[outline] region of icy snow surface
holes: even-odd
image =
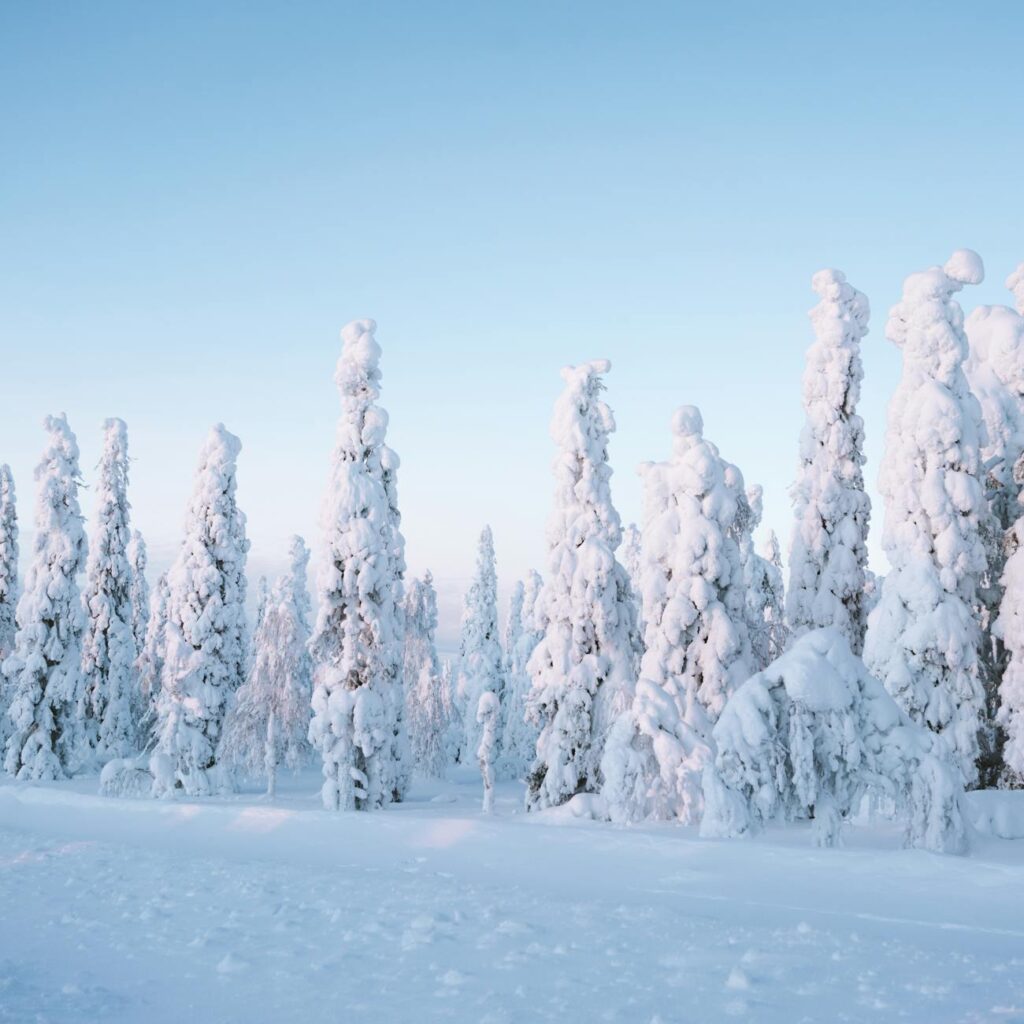
[[[666,824],[625,827],[575,820],[560,811],[524,815],[519,784],[499,785],[494,817],[481,816],[479,775],[468,772],[447,783],[415,781],[409,802],[366,814],[321,811],[317,771],[286,777],[272,805],[254,793],[203,802],[104,799],[95,795],[96,778],[49,785],[0,784],[0,1021],[33,1022],[380,1022],[673,1022],[1010,1021],[1024,1018],[1024,844],[977,835],[971,857],[944,857],[900,849],[896,828],[851,827],[843,850],[814,850],[802,825],[770,830],[755,841],[699,841],[695,829]],[[1024,793],[997,794],[1004,818],[1024,816]]]

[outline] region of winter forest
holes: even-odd
[[[964,4],[724,4],[426,0],[37,3],[0,4],[0,1024],[1024,1024],[1024,123],[1024,5],[1003,0]]]

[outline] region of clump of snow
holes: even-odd
[[[102,796],[125,798],[138,798],[150,796],[153,788],[153,776],[141,760],[134,758],[118,758],[106,763],[100,773],[99,791]]]
[[[835,627],[806,633],[780,658],[745,683],[730,699],[713,731],[717,752],[704,777],[705,812],[700,831],[704,837],[729,837],[756,831],[769,821],[813,818],[818,843],[829,846],[838,841],[841,822],[853,812],[868,792],[884,796],[895,805],[905,824],[907,845],[939,852],[962,852],[966,846],[966,830],[960,807],[962,789],[957,771],[947,764],[945,743],[931,732],[914,724],[851,650],[844,633]]]

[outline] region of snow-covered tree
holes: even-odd
[[[104,423],[104,443],[96,495],[96,522],[90,546],[83,600],[86,622],[82,643],[83,705],[81,710],[93,758],[99,762],[127,756],[135,747],[137,725],[132,714],[138,708],[133,694],[136,687],[135,664],[137,653],[133,631],[132,572],[127,549],[131,538],[128,488],[128,453],[127,430],[124,421],[113,417]]]
[[[478,702],[476,716],[479,728],[479,743],[476,751],[484,789],[482,808],[484,813],[491,813],[493,809],[493,792],[495,777],[494,767],[498,754],[498,745],[501,710],[498,694],[486,689],[481,695]]]
[[[457,687],[466,733],[463,749],[474,754],[480,742],[481,723],[478,719],[477,712],[481,696],[486,692],[495,693],[501,708],[505,687],[502,651],[499,636],[497,604],[497,583],[493,537],[490,527],[486,525],[479,538],[475,574],[465,597],[460,645],[459,673]]]
[[[638,637],[642,639],[645,629],[642,605],[642,533],[635,523],[631,523],[622,530],[622,539],[619,549],[619,558],[629,578],[636,606],[637,628]],[[642,649],[637,655],[642,655]]]
[[[1024,514],[1006,533],[1006,557],[1000,584],[1002,600],[993,631],[1005,651],[1005,663],[998,690],[998,723],[1004,734],[1005,743],[1002,748],[1003,775],[998,781],[1017,787],[1024,785]],[[1015,465],[1014,478],[1018,485],[1024,483],[1024,454]],[[1019,500],[1018,511],[1024,502]]]
[[[980,588],[982,640],[980,651],[982,677],[986,692],[986,727],[982,733],[982,754],[980,762],[983,784],[995,784],[1002,770],[1002,736],[996,728],[1000,686],[1009,654],[992,626],[999,613],[1006,560],[1005,537],[1019,515],[1018,499],[1021,487],[1014,478],[1014,468],[1024,450],[1024,314],[1003,305],[978,307],[966,318],[965,329],[971,350],[964,368],[973,392],[979,400],[986,429],[981,448],[984,484],[990,514],[983,533],[988,561]],[[1024,307],[1024,263],[1005,282],[1012,291],[1016,286],[1018,303]]]
[[[11,698],[3,671],[3,665],[7,657],[13,652],[16,632],[15,612],[19,594],[18,579],[18,529],[14,482],[10,467],[5,464],[0,466],[0,757],[6,745],[10,722],[7,713]]]
[[[403,797],[411,761],[402,713],[404,685],[402,680],[404,541],[400,532],[395,477],[400,460],[385,443],[388,415],[377,405],[380,383],[380,348],[374,337],[375,322],[359,319],[342,330],[343,347],[335,378],[343,405],[324,510],[325,556],[319,579],[320,603],[312,644],[315,683],[310,738],[323,759],[323,802],[327,809],[371,809]]]
[[[811,285],[821,300],[809,313],[816,339],[807,352],[802,391],[805,420],[800,437],[798,474],[791,491],[795,518],[789,557],[790,576],[787,597],[787,615],[794,634],[833,624],[844,632],[855,654],[862,652],[867,615],[864,598],[870,501],[864,487],[864,423],[857,411],[863,372],[859,345],[868,331],[869,307],[867,298],[848,283],[843,273],[827,268],[814,274]]]
[[[6,748],[5,769],[20,779],[56,779],[79,769],[87,749],[81,715],[83,689],[81,673],[81,641],[84,619],[77,577],[85,563],[87,546],[78,499],[80,478],[78,445],[64,415],[47,417],[44,424],[50,440],[35,473],[37,485],[33,555],[17,611],[16,647],[3,666],[12,701],[8,710],[11,726]]]
[[[146,573],[148,562],[147,550],[144,539],[140,531],[136,529],[132,533],[127,552],[131,575],[130,601],[132,613],[132,632],[137,652],[141,652],[145,643],[149,619],[150,593]]]
[[[406,714],[414,763],[421,772],[431,777],[444,778],[448,763],[448,733],[451,725],[442,682],[442,672],[436,649],[437,611],[437,596],[433,586],[432,575],[428,570],[422,578],[413,580],[408,589],[405,601],[405,629],[404,676],[406,687]]]
[[[166,653],[166,637],[168,616],[169,590],[167,574],[162,573],[150,597],[149,611],[145,638],[136,662],[138,711],[136,717],[138,724],[138,746],[144,751],[151,751],[157,741],[158,710]]]
[[[839,626],[804,633],[788,652],[746,682],[730,699],[713,731],[717,754],[704,775],[705,814],[701,823],[701,836],[723,838],[757,831],[766,821],[814,818],[815,837],[820,845],[835,846],[843,820],[857,809],[865,793],[879,794],[898,810],[905,823],[907,845],[939,852],[958,853],[966,848],[966,830],[960,807],[962,787],[957,770],[948,763],[943,740],[910,720],[851,650],[844,631]]]
[[[790,634],[785,615],[785,594],[780,544],[774,530],[769,530],[760,552],[764,574],[762,586],[766,597],[764,612],[767,629],[769,663],[782,654],[789,644]]]
[[[15,612],[19,595],[18,576],[18,560],[19,556],[17,511],[14,480],[9,466],[4,464],[0,466],[0,666],[14,649],[16,626]],[[4,717],[5,705],[0,699],[0,716]],[[0,725],[0,742],[4,734],[4,726]],[[3,680],[0,672],[0,687]]]
[[[535,571],[531,570],[525,582],[517,582],[511,597],[505,635],[505,710],[501,743],[501,758],[498,775],[516,779],[523,778],[533,762],[536,750],[537,730],[528,713],[528,700],[531,687],[531,681],[527,666],[534,650],[544,634],[545,626],[540,598],[542,586],[541,576]]]
[[[784,599],[781,571],[756,551],[753,534],[761,521],[763,513],[763,490],[760,485],[751,485],[746,491],[747,504],[746,525],[738,537],[745,595],[746,620],[751,649],[753,670],[758,672],[780,654],[786,645],[787,633],[783,620],[782,603]]]
[[[738,525],[739,518],[750,514],[739,471],[721,457],[716,447],[704,438],[700,410],[686,405],[675,412],[672,423],[673,452],[669,461],[642,467],[645,491],[643,601],[647,623],[644,654],[632,707],[616,723],[604,755],[605,796],[610,816],[617,822],[653,818],[697,822],[701,808],[701,774],[711,755],[710,732],[730,695],[752,673],[740,540],[746,528]]]
[[[257,579],[256,592],[256,603],[255,620],[253,630],[254,634],[258,631],[267,607],[270,595],[270,589],[267,577],[262,575]]]
[[[277,772],[281,765],[294,770],[308,762],[312,754],[308,736],[311,715],[312,665],[308,647],[309,631],[307,608],[306,568],[309,556],[302,538],[294,537],[291,546],[292,565],[289,572],[278,579],[266,598],[263,616],[254,637],[254,650],[248,675],[226,717],[223,738],[218,754],[219,759],[231,768],[250,776],[266,774],[268,795],[275,796]]]
[[[966,785],[974,784],[984,699],[978,664],[980,633],[976,617],[979,583],[987,563],[981,532],[987,511],[980,476],[981,410],[970,390],[962,367],[968,354],[961,308],[952,296],[966,284],[983,280],[981,258],[969,250],[958,250],[946,264],[907,277],[901,302],[891,311],[885,334],[903,353],[903,374],[889,407],[886,447],[879,483],[886,507],[883,543],[891,567],[870,620],[864,652],[866,664],[913,720],[942,735]]]
[[[210,432],[201,452],[194,488],[186,516],[184,541],[167,578],[169,588],[163,675],[158,708],[158,753],[163,759],[155,773],[154,795],[168,795],[179,788],[192,797],[230,787],[230,780],[216,757],[227,707],[244,680],[247,661],[245,607],[246,586],[245,565],[249,545],[245,531],[246,518],[237,505],[237,461],[242,442],[219,423]]]
[[[611,500],[608,443],[615,426],[611,409],[601,397],[610,362],[598,360],[561,370],[565,386],[555,406],[550,432],[559,450],[553,465],[556,487],[547,533],[549,574],[542,597],[546,620],[544,633],[528,662],[532,683],[528,709],[540,731],[534,763],[528,779],[527,808],[534,809],[560,805],[581,792],[597,792],[601,785],[601,758],[612,723],[631,705],[636,675],[636,652],[640,647],[630,578],[614,555],[622,540],[621,522]]]
[[[440,689],[442,697],[443,711],[448,723],[445,739],[446,761],[449,765],[459,763],[464,760],[463,753],[465,733],[457,692],[456,674],[449,658],[441,661]]]

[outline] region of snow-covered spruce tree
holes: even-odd
[[[539,601],[542,584],[541,577],[532,569],[525,582],[517,582],[511,596],[505,635],[505,710],[501,740],[501,758],[498,770],[499,777],[522,779],[531,766],[536,750],[537,730],[528,716],[527,702],[532,682],[527,668],[530,657],[543,635],[544,627]]]
[[[883,583],[880,601],[871,614],[864,651],[865,663],[912,719],[942,735],[966,785],[974,784],[984,701],[978,658],[980,632],[976,617],[979,583],[986,564],[981,531],[987,511],[980,476],[981,413],[976,398],[970,393],[963,368],[967,353],[962,310],[953,296],[965,283],[980,283],[984,274],[980,258],[969,250],[958,250],[946,264],[907,277],[901,302],[891,310],[885,334],[903,353],[903,374],[889,407],[886,446],[879,483],[886,507],[883,543],[891,568]]]
[[[913,723],[849,647],[845,633],[838,626],[804,633],[788,652],[743,684],[726,705],[713,732],[717,755],[703,776],[705,811],[701,824],[701,836],[724,838],[757,831],[767,821],[813,818],[818,845],[835,846],[843,819],[856,810],[866,792],[877,792],[893,804],[905,822],[907,845],[944,853],[961,853],[966,847],[966,830],[960,807],[962,787],[957,770],[948,763],[944,741],[929,730]]]
[[[166,636],[168,615],[169,589],[167,574],[162,573],[150,597],[146,634],[136,662],[138,706],[138,747],[145,752],[151,752],[157,740],[158,710],[166,652]]]
[[[448,732],[450,727],[449,714],[442,686],[442,673],[436,650],[437,597],[429,570],[423,577],[412,581],[405,598],[405,629],[404,674],[406,689],[406,714],[414,764],[419,771],[430,777],[444,778],[448,763]]]
[[[14,480],[9,466],[4,464],[0,466],[0,666],[13,650],[16,631],[16,607],[19,595],[18,578],[18,560],[19,556],[17,512]],[[6,707],[0,701],[0,716]],[[4,728],[0,726],[0,739]],[[2,685],[2,674],[0,674],[0,685]]]
[[[795,518],[790,548],[787,611],[790,627],[796,635],[832,624],[843,631],[855,653],[862,653],[867,614],[864,599],[870,500],[864,488],[864,423],[857,410],[863,373],[860,351],[861,340],[868,332],[869,306],[867,297],[848,284],[843,273],[828,268],[813,275],[812,287],[821,300],[809,313],[816,339],[807,351],[802,390],[805,421],[800,435],[798,475],[791,491]]]
[[[217,755],[222,763],[250,777],[265,773],[268,796],[275,796],[278,769],[282,766],[294,770],[308,762],[312,754],[308,736],[311,715],[312,665],[308,647],[309,631],[307,612],[306,567],[309,557],[302,538],[295,537],[291,546],[292,565],[290,571],[278,579],[266,598],[263,617],[254,637],[254,650],[248,675],[226,717],[223,740]]]
[[[701,775],[711,756],[710,731],[732,692],[751,675],[751,651],[746,622],[746,603],[737,519],[750,513],[739,473],[704,436],[700,410],[684,405],[672,416],[673,454],[667,462],[642,466],[645,493],[643,599],[647,623],[644,654],[632,707],[615,725],[603,756],[604,794],[609,815],[618,822],[653,818],[697,822],[701,809]]]
[[[77,577],[84,566],[87,548],[78,499],[80,478],[78,445],[64,415],[47,417],[44,424],[50,440],[35,473],[37,485],[33,555],[18,608],[15,647],[3,666],[10,694],[10,733],[6,744],[5,770],[20,779],[57,779],[78,770],[87,751],[82,718],[81,639],[84,619]]]
[[[0,758],[6,745],[10,722],[7,713],[11,698],[3,671],[3,664],[14,649],[16,626],[15,612],[19,594],[18,579],[18,560],[19,556],[17,515],[14,482],[10,467],[5,464],[0,466]]]
[[[549,573],[541,597],[546,619],[544,633],[528,662],[532,685],[528,700],[529,713],[539,732],[535,759],[528,778],[527,808],[536,809],[560,805],[579,793],[597,793],[602,785],[601,758],[611,725],[631,705],[636,675],[636,653],[639,648],[635,608],[629,576],[614,555],[621,542],[621,523],[611,500],[608,442],[615,425],[611,409],[601,397],[610,362],[598,360],[561,370],[565,386],[555,406],[550,432],[559,450],[553,465],[556,482],[554,505],[548,524]]]
[[[784,652],[789,643],[790,633],[785,616],[785,594],[780,545],[775,530],[769,530],[761,549],[762,566],[764,573],[763,588],[767,598],[764,610],[765,619],[767,626],[769,662],[773,661]]]
[[[495,777],[495,763],[497,759],[501,708],[498,695],[492,691],[485,691],[481,694],[477,707],[476,717],[479,728],[479,743],[476,751],[483,784],[483,793],[482,812],[490,814],[493,809],[493,792]]]
[[[619,558],[629,577],[636,607],[637,627],[638,636],[642,639],[645,629],[642,605],[642,533],[635,523],[631,523],[623,529],[622,540],[619,550]],[[638,656],[643,652],[639,651]]]
[[[1001,756],[1003,768],[999,782],[1019,789],[1024,783],[1024,516],[1020,516],[1006,535],[1006,557],[1000,584],[1002,599],[998,617],[994,623],[993,632],[1005,651],[1005,661],[998,692],[998,723],[1003,733]],[[1014,477],[1018,484],[1024,483],[1024,454],[1016,462]]]
[[[981,449],[984,485],[990,514],[984,530],[987,564],[980,588],[982,639],[980,654],[982,677],[986,693],[986,725],[982,733],[982,752],[979,761],[982,785],[995,785],[1003,769],[1002,734],[996,725],[1000,686],[1009,654],[991,625],[999,614],[1006,557],[1004,538],[1019,515],[1018,498],[1021,486],[1014,479],[1013,471],[1024,449],[1024,316],[1008,306],[979,306],[966,318],[965,329],[971,350],[964,368],[972,390],[980,402],[986,430]],[[1018,291],[1018,302],[1024,305],[1024,263],[1007,280],[1007,286]]]
[[[148,562],[147,550],[144,539],[140,531],[136,529],[132,533],[127,552],[131,575],[130,599],[132,614],[132,632],[137,652],[141,652],[145,643],[149,619],[150,593],[146,573]]]
[[[376,404],[380,387],[379,350],[373,320],[358,320],[342,330],[343,347],[335,378],[343,405],[324,510],[325,556],[319,579],[320,603],[311,649],[314,663],[313,719],[309,737],[323,759],[323,802],[327,809],[372,809],[403,797],[410,763],[402,711],[405,690],[402,682],[404,541],[399,529],[395,477],[399,459],[385,443],[388,415]]]
[[[465,740],[465,732],[457,692],[456,674],[449,658],[441,661],[440,687],[444,713],[448,724],[445,736],[446,764],[451,765],[464,762],[465,758],[463,748]]]
[[[786,644],[787,634],[782,618],[781,604],[784,598],[781,572],[755,550],[753,532],[761,522],[763,511],[763,490],[760,485],[751,485],[746,491],[747,506],[744,527],[738,538],[743,575],[747,627],[750,640],[753,671],[759,671],[781,654]]]
[[[132,627],[132,573],[127,550],[131,538],[128,488],[128,453],[127,430],[124,421],[113,417],[104,423],[104,444],[96,493],[96,518],[87,566],[87,575],[83,598],[86,621],[82,643],[83,717],[92,756],[96,763],[127,756],[135,747],[137,724],[132,715],[137,708],[134,698],[136,684],[135,664],[137,653]]]
[[[264,616],[270,596],[270,587],[266,576],[261,575],[257,580],[256,591],[256,607],[254,627],[254,634],[258,630]]]
[[[247,661],[245,607],[246,586],[245,565],[249,544],[245,532],[246,518],[236,504],[237,462],[242,442],[219,423],[210,431],[201,453],[193,493],[187,511],[183,545],[167,577],[169,587],[164,666],[158,709],[158,747],[153,761],[154,795],[166,796],[181,788],[190,797],[230,788],[230,778],[218,762],[217,753],[227,707],[244,680]]]
[[[485,526],[479,538],[475,575],[465,597],[460,645],[459,674],[457,688],[466,732],[464,750],[475,756],[479,744],[482,725],[476,713],[483,693],[495,693],[501,708],[505,687],[502,651],[499,636],[497,604],[497,583],[493,538],[490,526]]]

